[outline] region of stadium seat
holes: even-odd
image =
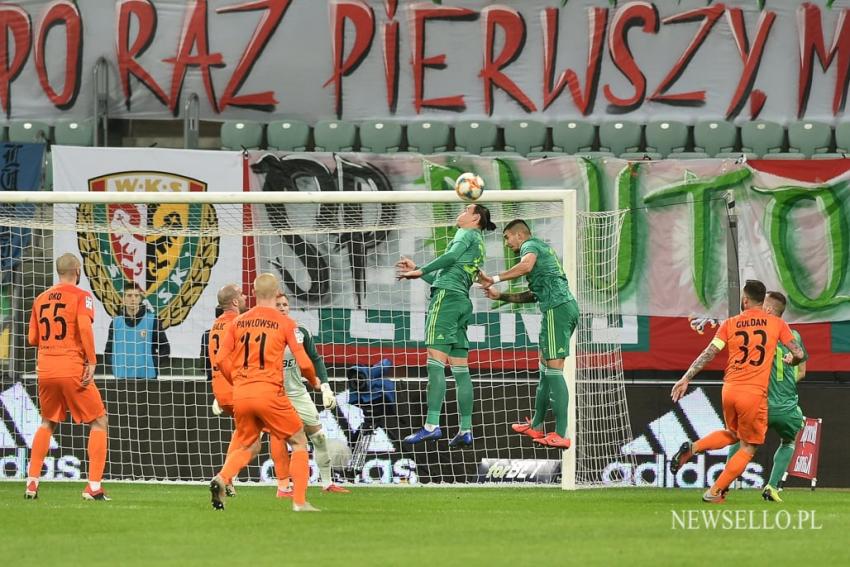
[[[700,121],[695,124],[694,129],[694,146],[695,152],[703,152],[710,157],[722,157],[741,156],[740,152],[736,152],[737,142],[737,129],[735,125],[729,122],[723,121]]]
[[[804,121],[791,123],[788,127],[789,143],[789,151],[801,153],[807,157],[811,157],[816,154],[823,154],[828,152],[831,146],[832,140],[832,130],[828,124],[818,122]]]
[[[30,143],[44,142],[51,140],[50,131],[50,126],[44,122],[34,121],[12,121],[9,126],[9,141],[13,142]]]
[[[663,157],[667,157],[671,154],[685,152],[688,141],[688,129],[687,125],[681,122],[669,120],[671,121],[655,121],[647,123],[645,130],[646,144],[647,152],[661,155]]]
[[[523,155],[528,155],[537,152],[542,152],[546,146],[547,128],[543,123],[527,120],[515,120],[507,123],[504,130],[505,144],[505,150],[510,151],[517,152]]]
[[[258,149],[262,146],[263,131],[263,127],[260,123],[244,121],[224,121],[221,126],[221,146],[223,150]]]
[[[784,139],[784,129],[780,124],[772,122],[758,120],[744,123],[741,128],[742,150],[745,154],[750,154],[761,157],[765,157],[782,152]]]
[[[63,145],[84,146],[88,147],[94,145],[94,121],[90,119],[81,121],[67,120],[57,121],[54,127],[54,139],[56,144]]]
[[[361,123],[360,128],[360,144],[362,152],[385,153],[394,153],[398,152],[402,144],[402,127],[398,123],[379,120],[371,120]]]
[[[355,150],[357,130],[356,126],[349,122],[334,120],[328,121],[319,121],[314,126],[315,151],[340,152],[349,152]]]
[[[407,125],[407,129],[408,151],[429,154],[447,151],[450,143],[450,129],[448,124],[441,122],[429,122],[415,122]]]
[[[617,156],[627,159],[638,158],[642,157],[641,146],[641,125],[633,122],[625,121],[609,121],[601,124],[599,128],[600,150],[610,152]]]
[[[580,121],[562,121],[554,124],[552,129],[553,147],[554,152],[562,152],[568,154],[577,154],[586,155],[599,154],[610,155],[610,152],[594,152],[593,150],[596,134],[596,129],[594,125],[588,122]]]
[[[813,159],[830,159],[850,157],[850,122],[844,122],[838,124],[835,128],[835,152],[827,153],[817,153],[812,156]]]
[[[309,125],[304,122],[297,120],[283,120],[270,122],[267,126],[267,131],[268,149],[282,151],[302,152],[307,150],[309,142],[310,130]]]
[[[455,134],[455,145],[456,151],[476,154],[480,154],[484,152],[492,152],[497,149],[498,139],[498,128],[494,123],[483,121],[463,121],[455,124],[454,130]]]

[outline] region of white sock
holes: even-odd
[[[39,478],[27,477],[26,482],[28,486],[31,482],[34,482],[36,484],[36,488],[37,487],[39,483]]]
[[[324,431],[320,431],[309,437],[314,449],[314,457],[320,472],[323,489],[329,487],[333,482],[330,456],[327,448],[326,437]]]
[[[101,483],[99,482],[89,481],[88,484],[90,488],[93,492],[96,492],[101,489]]]
[[[461,429],[460,434],[471,433],[471,430],[462,430]]]
[[[427,423],[423,426],[425,430],[429,432],[433,432],[436,428],[438,426],[430,424]]]

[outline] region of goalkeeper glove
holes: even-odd
[[[329,410],[333,410],[337,406],[337,402],[334,393],[326,382],[321,384],[322,401],[325,408]]]
[[[216,400],[215,399],[211,407],[212,413],[217,416],[221,415],[224,412]]]

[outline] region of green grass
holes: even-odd
[[[636,565],[781,564],[850,564],[850,492],[835,490],[790,490],[783,493],[786,502],[781,505],[762,503],[758,491],[734,491],[725,506],[701,504],[700,492],[691,490],[619,489],[567,492],[553,489],[427,488],[385,489],[354,488],[351,495],[324,495],[312,487],[307,497],[324,512],[317,514],[293,514],[287,502],[274,499],[274,487],[241,487],[224,512],[212,512],[205,486],[108,484],[112,502],[84,502],[79,498],[83,483],[42,483],[38,501],[24,501],[22,482],[0,483],[0,556],[3,565],[225,565],[229,567],[269,565],[426,565],[437,567],[448,565],[554,565],[583,563]],[[803,530],[673,529],[673,511],[753,511],[761,524],[763,512],[788,511],[795,524],[798,511],[815,511],[815,530],[808,521]]]

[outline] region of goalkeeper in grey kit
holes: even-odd
[[[288,398],[304,424],[304,430],[314,449],[314,457],[319,469],[324,492],[339,493],[349,493],[350,491],[333,483],[331,463],[326,436],[319,419],[319,412],[304,384],[302,375],[289,348],[285,350],[284,369],[284,389]],[[327,370],[323,361],[316,349],[311,335],[305,327],[299,325],[296,330],[296,339],[303,344],[305,350],[315,367],[317,376],[321,383],[322,402],[325,409],[333,410],[337,405],[334,393],[329,385]],[[279,291],[276,301],[277,309],[285,315],[289,316],[290,307],[287,295]],[[291,497],[293,491],[288,486],[278,489],[278,497]],[[285,470],[279,471],[278,478],[288,478],[288,458],[286,463],[280,466]]]
[[[514,431],[531,437],[534,441],[543,445],[564,449],[570,448],[570,440],[566,436],[569,395],[563,373],[565,358],[569,355],[570,339],[578,323],[579,313],[577,303],[571,291],[565,274],[554,249],[544,241],[533,236],[527,223],[519,218],[508,223],[503,231],[505,244],[520,255],[520,262],[505,272],[491,277],[480,272],[479,281],[489,298],[512,303],[526,303],[537,302],[542,315],[539,339],[540,359],[540,377],[535,400],[535,412],[532,420],[511,426]],[[527,277],[530,290],[517,293],[502,293],[491,286],[496,283],[515,279],[523,276]],[[550,406],[555,416],[555,431],[545,434],[542,430],[544,420]]]

